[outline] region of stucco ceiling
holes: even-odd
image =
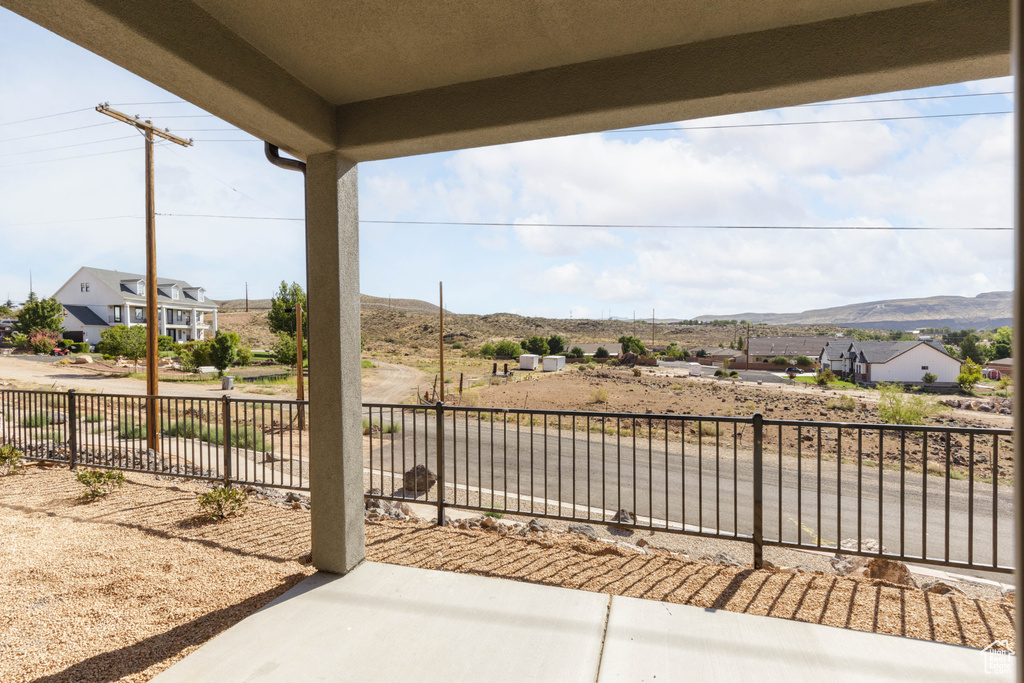
[[[689,0],[671,2],[659,0],[433,0],[429,1],[365,0],[314,0],[282,2],[278,0],[196,0],[197,5],[332,104],[336,105],[670,47],[733,35],[757,32],[925,2],[917,0]]]
[[[287,0],[160,0],[0,0],[1,4],[260,137],[301,156],[335,150],[358,161],[694,118],[1002,75],[1009,73],[1009,0]]]

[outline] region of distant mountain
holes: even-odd
[[[980,293],[975,297],[941,296],[913,299],[900,299],[876,301],[806,311],[799,313],[743,313],[724,315],[707,315],[697,318],[702,321],[721,320],[742,320],[780,325],[805,325],[826,324],[875,329],[910,330],[925,327],[948,327],[954,330],[969,328],[985,329],[1012,324],[1012,311],[1013,293],[1009,291]]]
[[[437,314],[439,309],[436,304],[414,299],[393,299],[385,297],[377,297],[361,294],[360,299],[361,307],[370,308],[382,308],[413,313]],[[232,299],[215,302],[221,306],[222,312],[237,311],[244,311],[246,307],[245,299]],[[271,299],[250,299],[248,303],[249,310],[253,311],[260,310],[269,310],[271,306]],[[446,313],[450,312],[446,308]]]

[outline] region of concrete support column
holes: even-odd
[[[218,312],[215,308],[212,313],[212,331],[215,333],[218,329]],[[307,223],[308,225],[308,220]],[[307,229],[308,231],[308,226]]]
[[[313,564],[320,570],[343,574],[357,566],[366,557],[363,511],[363,466],[361,420],[360,324],[357,179],[357,166],[332,153],[308,156],[306,174],[306,218],[309,354],[311,533]]]
[[[124,325],[131,327],[132,323],[130,315],[130,305],[126,302],[123,306],[123,312],[122,319]]]
[[[191,328],[190,330],[191,334],[190,338],[193,340],[198,340],[198,329],[197,312],[195,308],[190,309],[190,322]]]
[[[158,311],[158,315],[160,320],[159,329],[159,335],[167,335],[168,315],[168,309],[165,307],[159,307]]]

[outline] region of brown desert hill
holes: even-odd
[[[555,319],[525,316],[510,313],[474,314],[457,314],[445,311],[445,339],[449,345],[460,342],[470,349],[476,349],[484,343],[507,339],[520,340],[534,336],[562,335],[571,343],[612,342],[625,334],[638,336],[649,346],[659,348],[673,342],[685,348],[703,345],[728,345],[747,335],[746,325],[691,325],[657,321],[653,329],[650,321],[578,319]],[[428,354],[437,349],[438,329],[438,305],[414,299],[393,299],[361,295],[361,327],[368,350],[387,352],[420,348]],[[269,331],[267,320],[270,299],[249,299],[249,312],[245,312],[245,299],[222,300],[219,319],[222,330],[237,332],[245,345],[258,349],[271,348],[277,337]],[[800,325],[762,324],[751,327],[752,336],[825,335],[851,334],[851,330],[830,324]]]
[[[884,329],[907,330],[923,327],[949,327],[954,330],[967,328],[986,329],[1012,324],[1012,311],[1013,293],[1009,291],[980,293],[974,297],[952,296],[936,296],[923,298],[883,300],[852,304],[830,308],[809,310],[799,313],[745,313],[725,316],[719,315],[699,316],[699,320],[731,319],[789,325],[795,324],[814,325],[827,324]]]

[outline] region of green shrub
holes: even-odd
[[[73,352],[78,353],[90,353],[90,343],[82,342],[71,345],[73,346]]]
[[[717,436],[719,433],[719,428],[718,423],[712,422],[701,422],[700,427],[700,436]]]
[[[640,377],[642,373],[640,368],[634,366],[632,370],[633,376],[636,377]]]
[[[563,353],[566,349],[567,340],[560,335],[554,334],[548,340],[549,354],[556,355]]]
[[[15,332],[10,337],[10,342],[12,346],[18,349],[25,349],[29,348],[29,339],[28,335],[19,332]]]
[[[236,362],[238,355],[238,348],[240,343],[240,339],[237,333],[229,332],[217,331],[211,347],[211,362],[213,366],[217,368],[219,375],[223,375],[225,370]]]
[[[775,356],[770,361],[771,364],[781,366],[789,365],[789,360],[782,356]]]
[[[591,396],[592,402],[602,404],[608,404],[608,395],[606,390],[602,388],[596,388],[593,392]]]
[[[812,365],[813,361],[808,357],[804,355],[797,355],[794,360],[795,365],[802,367],[808,367]]]
[[[514,341],[504,340],[495,345],[494,350],[494,356],[499,357],[517,358],[522,354],[523,350],[521,346]]]
[[[719,369],[714,372],[714,376],[716,377],[727,376],[727,373],[720,369]]]
[[[157,338],[158,351],[171,351],[174,349],[175,343],[171,336],[166,335],[158,335]]]
[[[490,343],[485,343],[480,347],[479,355],[486,358],[493,358],[495,354],[495,346]]]
[[[574,346],[568,353],[568,358],[582,358],[586,356],[582,348],[578,346]]]
[[[977,383],[981,381],[982,375],[980,366],[968,357],[962,366],[960,373],[956,379],[957,386],[963,391],[967,393],[971,393]]]
[[[81,497],[87,501],[105,497],[114,490],[122,487],[126,481],[123,473],[117,471],[103,470],[81,470],[76,475],[76,480],[86,487]]]
[[[400,423],[389,423],[383,426],[382,432],[388,434],[397,434],[402,431],[402,427]]]
[[[462,341],[457,341],[452,344],[452,348],[460,350],[465,349],[465,345]]]
[[[729,373],[729,377],[738,378],[739,376],[738,372],[736,371],[730,371]]]
[[[936,374],[929,372],[924,374],[922,378],[922,382],[927,385],[933,384],[938,379]]]
[[[115,428],[116,435],[122,439],[137,439],[146,437],[146,427],[145,423],[138,425],[131,421],[123,423],[118,423]]]
[[[47,426],[54,423],[50,415],[43,413],[32,413],[23,416],[21,423],[23,427],[30,428],[34,428]]]
[[[824,368],[815,378],[815,382],[821,386],[826,386],[831,383],[836,381],[836,377],[833,371],[829,368]]]
[[[609,358],[610,354],[608,350],[603,347],[599,347],[596,351],[594,355],[595,358]]]
[[[880,421],[889,424],[918,425],[924,424],[924,419],[944,408],[918,394],[908,394],[901,385],[881,383],[877,386],[880,392],[878,408]]]
[[[551,353],[548,342],[545,338],[538,336],[533,336],[521,344],[521,346],[532,354],[544,356]],[[497,355],[505,355],[500,353]]]
[[[830,399],[826,404],[826,408],[847,411],[852,411],[856,409],[856,402],[853,397],[844,395],[834,399]]]
[[[21,468],[21,464],[22,452],[12,445],[6,444],[0,446],[0,476],[5,476],[19,472]]]
[[[253,359],[253,353],[251,349],[244,346],[238,347],[237,354],[236,365],[243,367],[251,366]]]
[[[279,333],[273,351],[275,361],[283,365],[294,366],[297,361],[297,344],[295,339],[286,333]],[[304,337],[303,344],[303,357],[305,366],[305,361],[308,357],[308,343]]]
[[[245,490],[220,486],[198,496],[198,502],[201,512],[212,520],[222,520],[234,515],[243,513],[247,509],[248,498]]]
[[[639,356],[647,356],[647,351],[645,346],[640,338],[632,336],[625,335],[616,340],[622,345],[623,353],[634,353]]]

